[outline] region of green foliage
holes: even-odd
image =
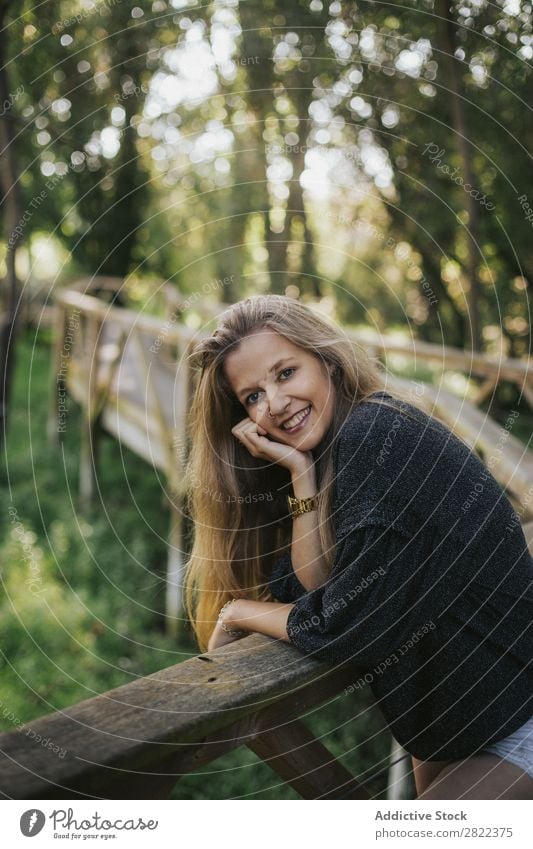
[[[10,88],[24,87],[9,113],[18,122],[17,157],[26,209],[32,213],[23,238],[49,232],[69,251],[68,272],[152,275],[173,281],[186,296],[219,277],[229,280],[216,296],[229,303],[251,292],[278,291],[308,297],[333,296],[343,320],[385,328],[390,324],[410,324],[421,338],[462,346],[469,342],[471,321],[481,322],[486,350],[522,356],[530,350],[529,321],[533,267],[531,224],[520,196],[533,205],[523,178],[529,171],[532,22],[530,4],[443,1],[405,2],[399,15],[387,4],[285,2],[280,0],[190,4],[180,11],[164,0],[142,9],[135,0],[80,10],[76,2],[25,3],[9,23]],[[473,186],[475,203],[464,185]]]

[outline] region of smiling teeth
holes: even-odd
[[[292,417],[290,420],[281,426],[285,429],[289,429],[293,427],[301,421],[306,417],[310,410],[310,405],[306,409]]]

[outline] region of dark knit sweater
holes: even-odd
[[[286,623],[289,639],[300,650],[330,664],[348,661],[354,665],[353,691],[369,685],[396,739],[408,752],[421,759],[461,759],[515,731],[533,714],[533,563],[518,519],[500,486],[477,457],[443,425],[412,406],[391,398],[387,393],[375,393],[373,401],[360,404],[344,423],[334,446],[335,485],[334,512],[336,547],[333,569],[326,585],[307,592],[293,572],[289,552],[277,560],[269,584],[274,599],[295,603]]]

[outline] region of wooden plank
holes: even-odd
[[[157,765],[186,748],[190,764],[191,747],[202,747],[219,731],[268,708],[274,708],[270,716],[277,725],[292,719],[337,693],[354,679],[354,666],[328,667],[299,652],[289,643],[254,634],[217,650],[145,677],[9,732],[0,735],[0,792],[12,798],[63,798],[66,793],[90,788],[116,786],[118,776],[126,777],[124,772],[157,772]],[[33,741],[35,733],[65,751],[63,758]],[[241,735],[243,742],[258,732],[256,726],[247,724]],[[260,731],[265,734],[268,727],[263,720]],[[26,736],[26,730],[31,730],[33,737]]]
[[[97,400],[98,352],[100,332],[100,323],[95,316],[85,316],[85,332],[84,336],[85,348],[85,355],[88,360],[87,398],[85,406],[82,408],[80,442],[79,489],[80,501],[82,508],[87,509],[94,498],[96,487],[98,444],[97,429],[94,416],[94,411]]]
[[[167,467],[167,454],[159,440],[159,431],[149,429],[154,424],[142,416],[142,411],[125,401],[117,401],[116,406],[112,404],[112,395],[103,409],[100,420],[101,426],[121,444],[127,447],[153,467],[158,469],[164,473]]]
[[[481,386],[478,390],[473,401],[474,405],[478,407],[492,394],[496,388],[498,384],[498,379],[494,377],[491,377],[484,380]]]
[[[295,720],[278,728],[267,730],[248,743],[248,747],[266,762],[283,780],[291,786],[305,799],[368,799],[370,796],[343,765],[335,759],[325,746],[318,740],[301,721]]]
[[[172,435],[171,431],[172,423],[165,415],[161,401],[161,395],[157,391],[154,384],[154,373],[157,367],[149,357],[142,336],[137,328],[133,328],[131,336],[133,340],[134,351],[131,353],[136,355],[135,361],[137,366],[136,370],[142,378],[145,386],[143,407],[145,407],[147,417],[151,414],[155,421],[159,436],[159,442],[163,449],[166,457],[165,469],[168,480],[173,481],[174,475],[174,458],[172,448]]]
[[[130,398],[130,393],[122,392],[117,397],[116,390],[116,382],[113,381],[100,415],[100,425],[124,445],[144,459],[149,464],[166,472],[168,464],[168,453],[161,443],[159,429],[153,416],[147,415],[146,408],[139,405],[135,395]],[[80,370],[80,364],[74,361],[70,366],[67,383],[70,394],[79,404],[83,404],[86,394],[86,377]],[[98,394],[102,391],[102,383],[98,381]],[[122,363],[119,370],[123,372]]]
[[[59,423],[59,392],[65,390],[66,380],[61,367],[62,361],[61,353],[65,335],[66,321],[66,314],[63,306],[58,304],[55,311],[54,322],[54,337],[51,360],[49,405],[47,425],[47,434],[49,443],[57,446],[62,440],[62,430]]]
[[[126,340],[126,333],[121,329],[117,342],[112,345],[106,345],[107,352],[105,357],[98,356],[98,369],[95,380],[95,384],[96,400],[94,413],[95,417],[99,417],[104,407],[109,400],[111,389],[116,379],[118,367],[124,354],[124,347]],[[101,367],[103,360],[106,365],[105,371]],[[103,346],[100,344],[100,353]]]
[[[165,610],[166,618],[165,623],[167,632],[177,637],[185,623],[184,594],[184,584],[185,572],[183,536],[183,517],[180,505],[176,506],[172,503],[170,507],[170,524],[167,551],[166,585],[165,592]]]

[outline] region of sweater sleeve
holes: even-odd
[[[298,579],[292,568],[291,554],[290,549],[276,560],[269,582],[270,591],[273,598],[280,602],[287,603],[294,602],[304,594],[308,592]]]
[[[290,640],[300,651],[326,663],[351,661],[367,669],[383,661],[391,655],[436,614],[438,590],[424,569],[421,535],[413,534],[374,518],[368,523],[353,527],[337,545],[334,567],[326,584],[301,596],[291,610],[287,622],[287,632]],[[425,580],[416,580],[424,574]]]

